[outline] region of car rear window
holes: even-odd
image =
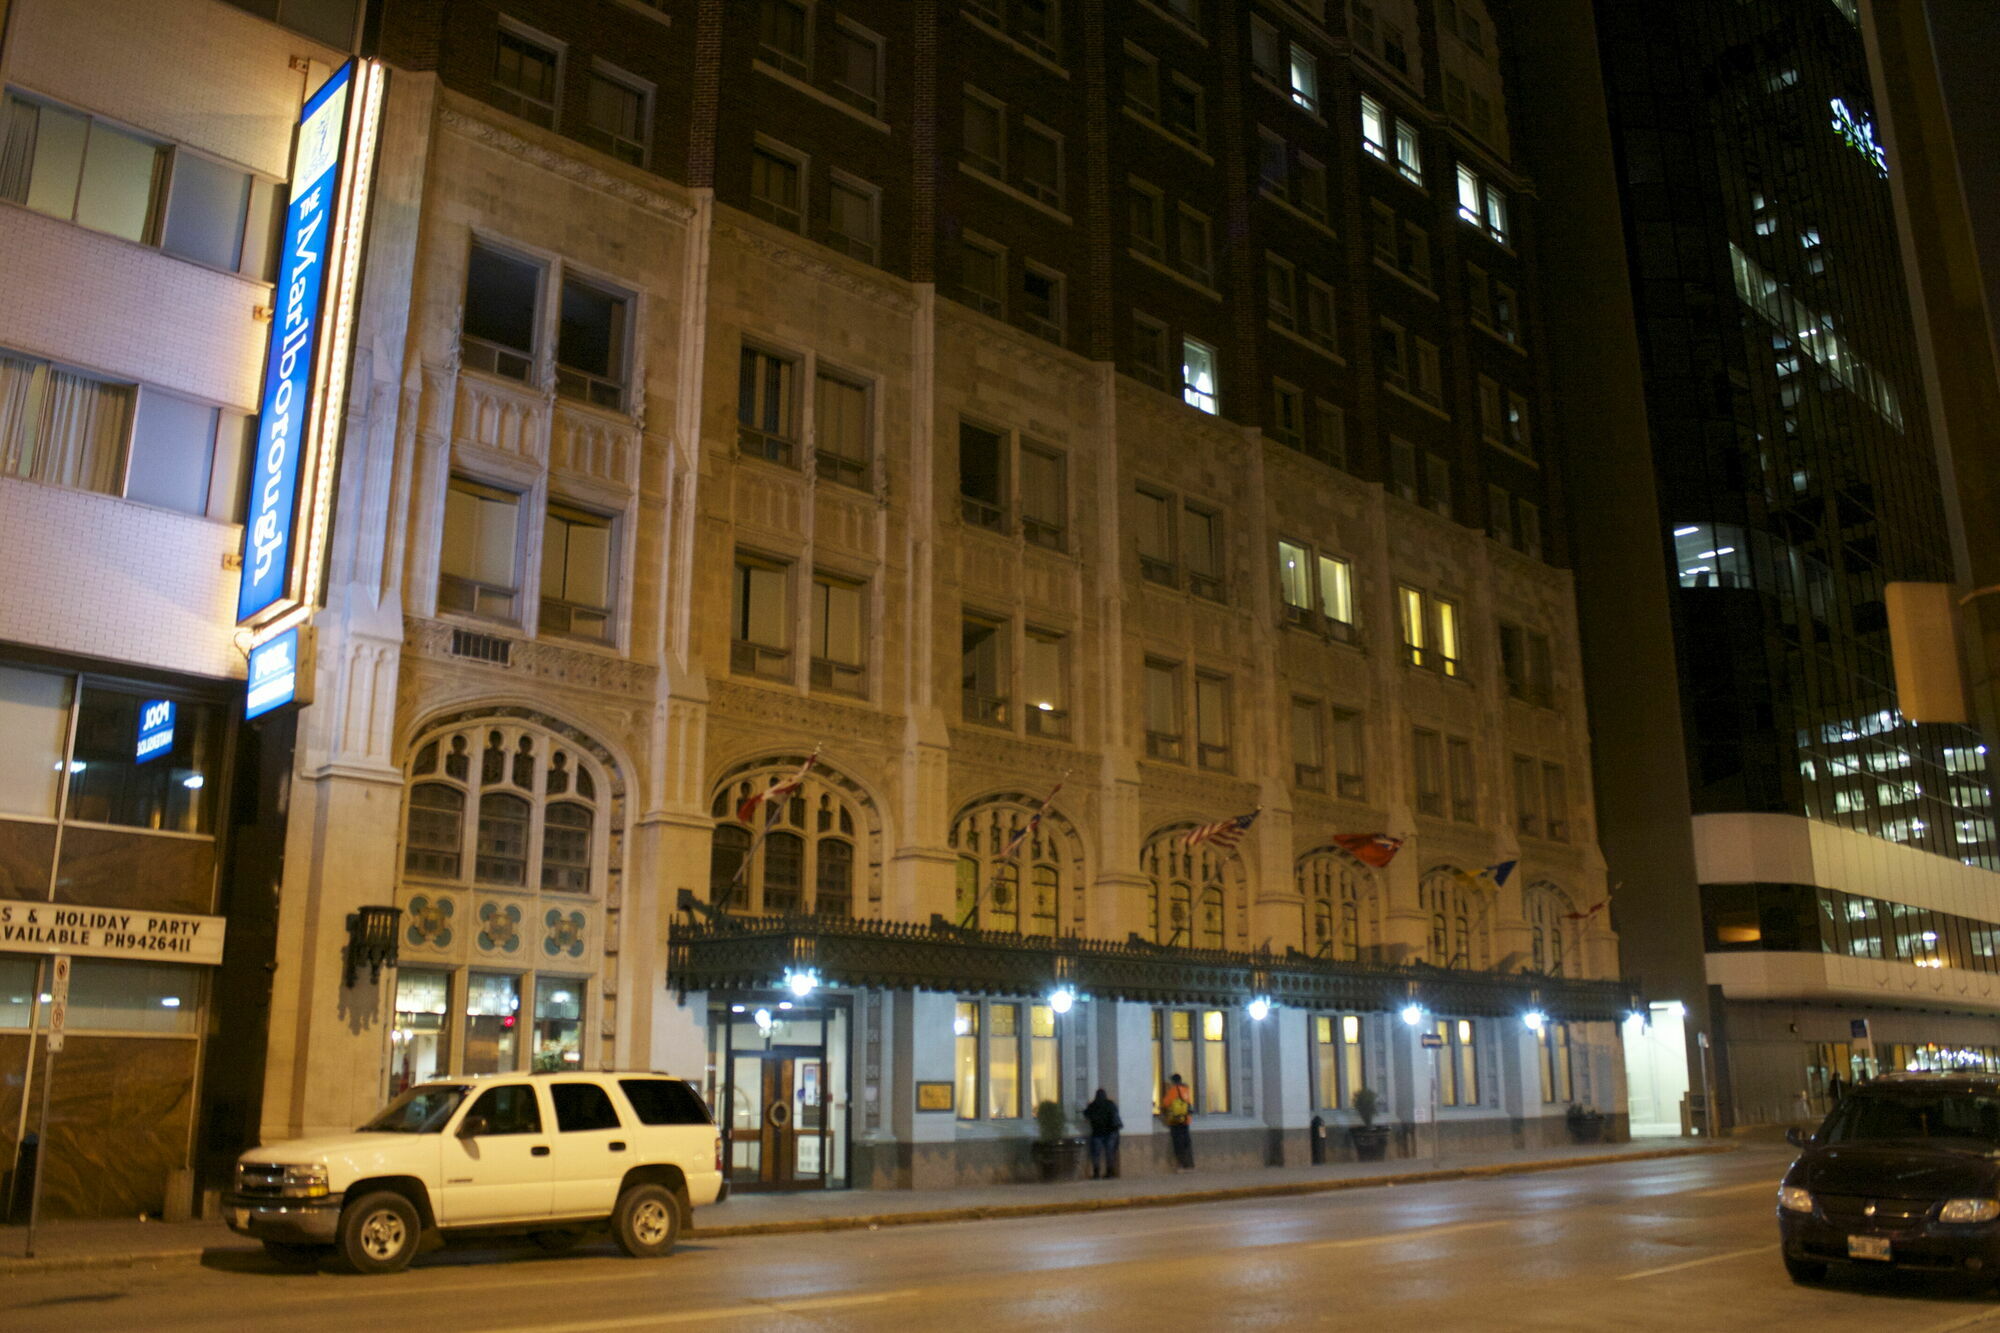
[[[712,1120],[708,1110],[698,1095],[686,1084],[678,1080],[654,1078],[620,1079],[620,1085],[642,1123],[649,1125],[710,1124]]]
[[[553,1083],[550,1089],[554,1103],[559,1130],[568,1132],[616,1129],[620,1127],[620,1120],[611,1100],[602,1088],[594,1083]]]

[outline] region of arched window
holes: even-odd
[[[857,898],[857,838],[874,835],[865,798],[843,777],[821,763],[787,796],[764,802],[753,811],[750,827],[736,820],[736,812],[751,795],[793,776],[804,760],[801,756],[775,758],[743,769],[715,789],[710,812],[716,821],[711,850],[710,900],[731,910],[755,914],[853,915]]]
[[[957,922],[984,929],[1043,936],[1075,934],[1082,926],[1082,844],[1069,820],[1055,807],[1040,813],[1042,799],[1025,793],[1005,793],[967,806],[955,818],[950,843],[959,855]]]
[[[1359,961],[1363,950],[1377,944],[1374,877],[1343,853],[1332,847],[1321,847],[1301,857],[1295,867],[1295,885],[1305,905],[1304,951],[1310,956],[1347,961]]]
[[[442,782],[420,782],[411,788],[409,824],[406,851],[406,868],[410,873],[445,879],[457,879],[460,870],[465,798],[462,788]]]
[[[1231,912],[1240,912],[1244,901],[1244,864],[1238,852],[1203,844],[1191,849],[1182,844],[1188,828],[1183,825],[1157,832],[1142,849],[1141,866],[1150,881],[1148,921],[1154,938],[1158,943],[1223,950],[1242,943],[1245,927]]]
[[[822,916],[850,916],[852,912],[854,860],[852,843],[838,838],[824,838],[818,844],[818,867],[815,883],[815,911]]]
[[[411,762],[404,845],[404,876],[414,881],[464,883],[468,866],[477,886],[582,895],[595,894],[603,857],[596,763],[558,737],[510,721],[500,725],[470,724],[421,741]],[[474,827],[468,831],[464,814],[469,806],[478,812]]]
[[[1574,945],[1579,934],[1577,921],[1571,919],[1576,910],[1572,899],[1557,886],[1546,881],[1537,881],[1524,890],[1526,915],[1529,922],[1534,970],[1553,976],[1581,975]]]
[[[1440,967],[1480,970],[1490,967],[1491,893],[1481,891],[1472,877],[1451,867],[1443,865],[1425,873],[1419,883],[1419,902],[1430,922],[1427,962]]]

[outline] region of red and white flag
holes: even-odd
[[[1055,797],[1062,789],[1064,781],[1060,780],[1022,827],[1017,830],[998,854],[996,868],[996,881],[999,874],[999,866],[1012,860],[1025,840],[1036,830]]]
[[[1254,811],[1190,830],[1182,839],[1184,847],[1191,848],[1207,842],[1225,850],[1233,850],[1261,813],[1261,807]]]
[[[766,803],[789,795],[801,786],[805,778],[815,765],[818,753],[817,748],[798,769],[788,777],[763,789],[753,792],[740,803],[736,811],[737,820],[747,824],[751,823],[757,810]]]
[[[1333,835],[1331,841],[1356,859],[1373,868],[1385,868],[1391,861],[1403,845],[1403,839],[1379,833],[1371,834],[1347,834]]]

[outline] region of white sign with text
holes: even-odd
[[[220,917],[39,902],[0,900],[0,951],[220,965],[223,954],[225,920]]]

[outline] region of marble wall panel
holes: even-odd
[[[215,849],[213,842],[198,839],[156,836],[144,832],[71,825],[64,830],[56,898],[65,903],[196,913],[211,912],[214,899]]]
[[[49,873],[54,853],[56,829],[54,824],[0,820],[0,897],[33,900],[47,897]]]
[[[194,1040],[72,1036],[57,1059],[50,1089],[50,1130],[42,1157],[44,1217],[133,1217],[162,1210],[168,1172],[185,1166],[196,1069],[197,1044]]]

